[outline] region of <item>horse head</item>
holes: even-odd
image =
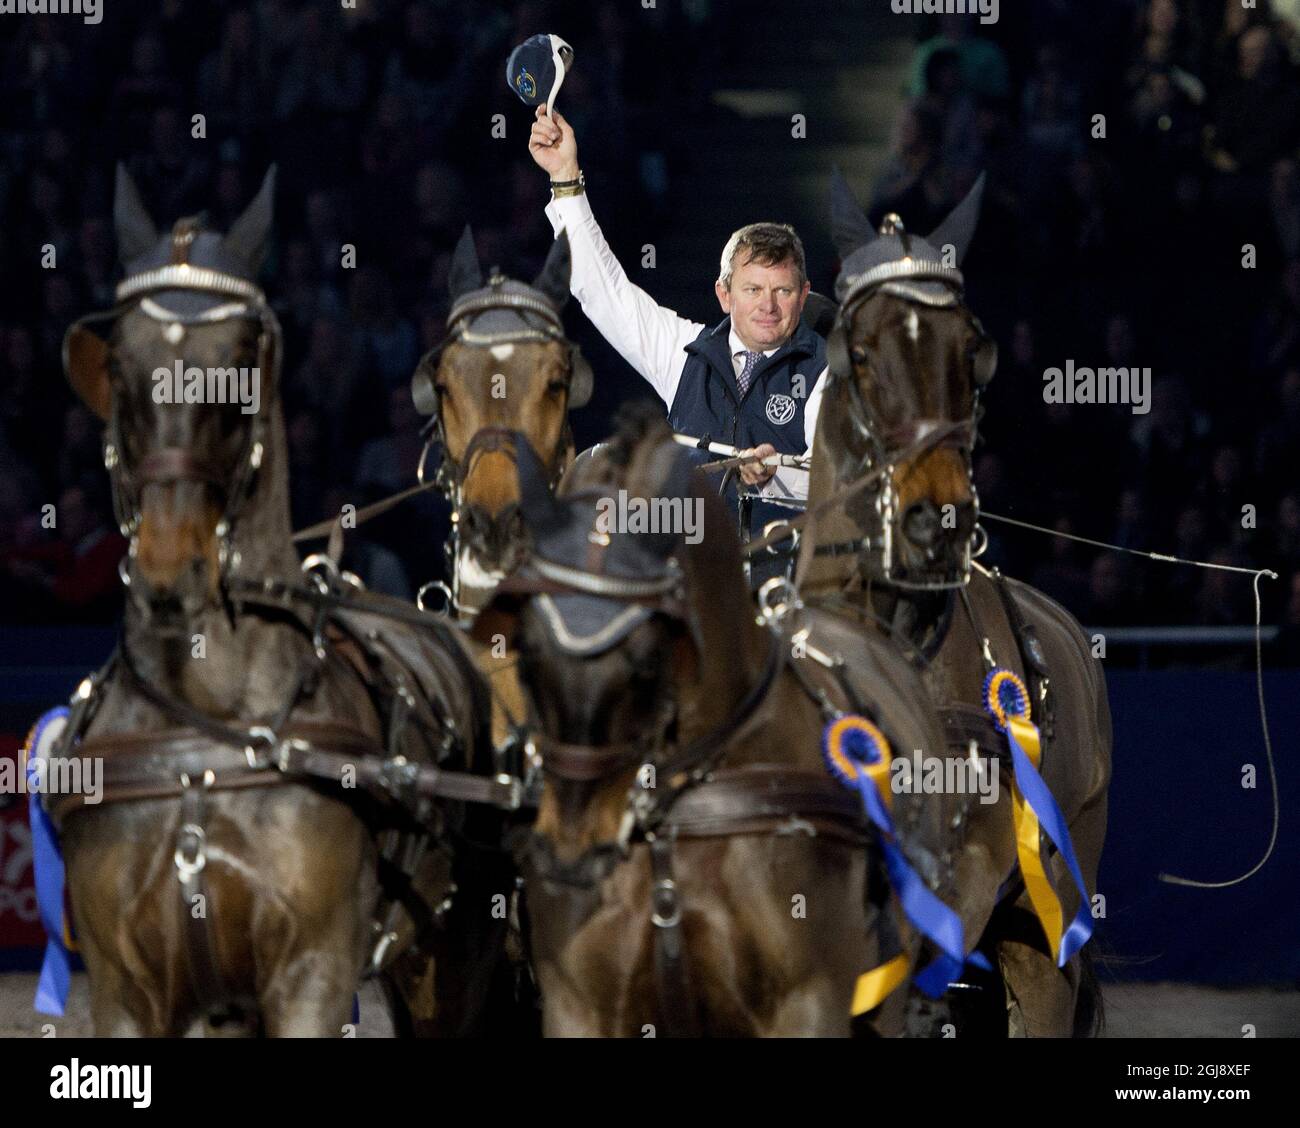
[[[255,280],[265,250],[272,221],[275,174],[271,168],[254,200],[225,235],[207,230],[200,217],[181,218],[169,231],[158,232],[125,168],[118,166],[114,210],[119,257],[126,269],[112,310],[82,318],[69,329],[64,342],[64,369],[77,394],[107,425],[105,460],[112,477],[119,524],[132,544],[125,571],[134,602],[161,613],[183,611],[188,618],[217,599],[222,576],[238,563],[233,544],[235,522],[246,510],[273,435],[267,424],[275,402],[280,328]]]
[[[573,456],[568,410],[585,404],[591,393],[591,371],[577,347],[565,338],[560,314],[569,294],[570,259],[567,233],[557,238],[539,275],[529,284],[505,277],[494,269],[484,283],[470,228],[466,228],[454,254],[449,277],[452,304],[446,339],[422,359],[412,381],[416,406],[432,419],[443,449],[443,487],[455,507],[455,537],[450,546],[457,583],[457,601],[463,609],[477,610],[486,600],[499,579],[515,570],[527,547],[526,530],[519,511],[515,434],[522,434],[540,454],[548,481],[555,483]]]
[[[625,797],[628,774],[653,759],[657,747],[671,732],[677,740],[716,721],[755,678],[765,647],[746,644],[758,630],[743,577],[738,540],[724,505],[693,478],[690,460],[657,410],[637,408],[623,411],[617,435],[574,466],[557,497],[550,492],[545,464],[525,443],[519,446],[520,507],[533,544],[530,558],[475,625],[475,632],[502,633],[520,648],[521,672],[540,727],[551,741],[543,764],[556,785],[547,791],[581,823],[584,817],[600,817],[600,802],[580,815],[594,788],[610,799],[609,818]],[[521,605],[517,591],[534,596]]]
[[[962,301],[961,264],[974,232],[983,188],[983,179],[928,238],[910,235],[901,218],[891,213],[875,231],[839,173],[833,181],[831,227],[844,264],[835,289],[842,306],[828,340],[829,380],[821,416],[827,435],[817,441],[836,453],[838,478],[845,482],[876,466],[888,468],[880,487],[858,500],[860,523],[871,538],[875,578],[903,587],[950,588],[964,580],[979,512],[971,465],[979,390],[994,376],[997,348]],[[904,453],[938,429],[952,432],[919,454]]]

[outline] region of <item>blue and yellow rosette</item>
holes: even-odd
[[[1011,670],[996,668],[989,672],[984,685],[984,706],[998,728],[1008,739],[1014,774],[1011,791],[1018,857],[1022,876],[1032,904],[1044,930],[1054,960],[1062,967],[1090,938],[1092,931],[1090,901],[1064,817],[1038,769],[1041,762],[1041,743],[1038,729],[1031,721],[1031,700],[1024,682]],[[1042,863],[1040,831],[1045,831],[1058,850],[1081,894],[1079,909],[1067,929],[1062,931],[1064,909]]]
[[[823,755],[829,771],[842,785],[860,792],[869,821],[877,828],[889,878],[906,916],[919,933],[939,948],[940,955],[913,980],[929,997],[940,997],[961,970],[966,958],[961,919],[930,890],[908,861],[896,839],[891,813],[892,793],[889,784],[892,755],[889,742],[877,726],[864,717],[846,713],[828,724],[823,732]],[[907,977],[909,959],[903,953],[858,977],[851,1013],[856,1016],[874,1008]],[[984,966],[983,958],[973,953],[972,961]]]

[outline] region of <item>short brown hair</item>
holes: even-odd
[[[775,266],[792,260],[796,268],[800,288],[807,279],[805,256],[802,244],[793,227],[787,224],[761,222],[748,225],[734,232],[729,239],[722,253],[718,281],[729,290],[737,254],[743,249],[750,252],[748,261],[767,266]]]

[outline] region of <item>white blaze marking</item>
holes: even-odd
[[[485,568],[474,555],[467,551],[460,553],[458,578],[461,588],[494,589],[506,573]]]
[[[914,342],[918,341],[919,331],[919,321],[918,316],[915,310],[909,310],[905,324],[906,331],[910,339]]]
[[[491,346],[490,351],[491,355],[497,360],[502,361],[508,360],[512,355],[515,347],[513,343],[504,343]]]

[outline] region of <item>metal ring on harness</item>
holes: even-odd
[[[791,555],[798,551],[800,540],[800,531],[796,526],[789,536],[780,540],[776,540],[766,545],[765,551],[771,555]],[[791,527],[791,522],[787,520],[777,520],[764,525],[762,536],[766,538],[770,536],[778,529]],[[788,550],[782,543],[783,539],[790,541]]]
[[[761,585],[757,593],[757,602],[762,620],[768,624],[777,622],[792,610],[803,607],[796,586],[785,576],[775,576],[770,578]]]
[[[249,730],[249,742],[244,749],[246,761],[251,769],[259,769],[268,766],[266,761],[259,759],[255,743],[260,743],[266,748],[273,747],[278,739],[276,735],[268,726],[252,726]]]
[[[422,611],[443,616],[448,616],[454,604],[454,599],[452,591],[448,584],[440,580],[435,580],[425,584],[417,591],[416,598],[417,607]],[[444,595],[445,603],[443,608],[437,611],[425,606],[425,593],[431,589],[440,591]]]
[[[651,922],[655,927],[663,929],[677,927],[682,921],[681,902],[677,894],[677,885],[672,878],[663,878],[655,883],[652,892],[652,907]],[[668,908],[668,915],[664,915],[660,910],[661,902]]]
[[[205,842],[206,838],[203,828],[193,822],[182,825],[178,833],[178,844],[174,852],[173,861],[181,883],[188,883],[191,879],[205,868],[206,862]],[[186,857],[185,841],[193,842],[192,857]]]
[[[187,822],[180,827],[177,834],[177,844],[172,858],[180,881],[186,886],[206,865],[206,836],[203,827],[194,822]],[[204,790],[210,790],[215,782],[215,772],[211,769],[205,769],[200,779]],[[188,773],[181,772],[180,783],[183,790],[188,791],[195,784]]]
[[[301,565],[301,570],[305,575],[313,576],[317,568],[322,568],[329,573],[333,578],[337,579],[339,575],[339,567],[332,557],[325,553],[312,553],[305,558]]]

